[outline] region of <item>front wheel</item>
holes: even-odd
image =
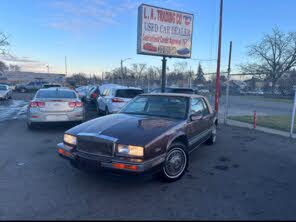
[[[188,156],[185,150],[186,150],[186,146],[184,144],[177,142],[178,143],[173,143],[170,147],[168,152],[166,156],[165,162],[164,162],[161,170],[161,174],[163,179],[168,182],[172,182],[177,180],[181,178],[183,176],[188,165]]]

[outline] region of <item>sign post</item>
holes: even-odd
[[[295,90],[294,99],[294,103],[293,108],[291,121],[290,136],[292,139],[293,133],[293,132],[295,120],[296,104],[296,86],[293,86],[294,92]]]
[[[166,78],[166,64],[167,60],[166,57],[163,57],[162,62],[162,74],[161,87],[161,91],[162,93],[165,92]]]
[[[193,14],[172,10],[144,4],[141,4],[138,9],[138,27],[137,50],[138,55],[139,54],[157,56],[163,57],[162,62],[161,92],[164,92],[166,81],[166,66],[167,58],[191,58],[192,50],[192,44],[193,22],[194,18]]]

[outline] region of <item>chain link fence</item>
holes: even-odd
[[[227,81],[221,84],[220,113],[219,111],[220,118],[227,119],[227,121],[237,121],[252,124],[253,127],[264,127],[276,130],[279,130],[291,133],[291,127],[295,128],[295,122],[293,127],[292,121],[294,102],[294,96],[295,92],[293,88],[296,82],[293,77],[287,76],[279,80],[275,84],[271,81],[261,78],[257,78],[253,76],[243,76],[243,81],[241,77],[232,74],[229,80],[228,107],[227,109]]]

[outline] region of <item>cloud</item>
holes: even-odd
[[[49,3],[49,15],[47,15],[47,25],[52,28],[67,31],[81,31],[85,29],[89,29],[100,28],[109,25],[116,25],[120,24],[120,16],[124,15],[128,15],[132,11],[137,11],[135,10],[140,3],[139,1],[129,0],[113,1],[115,0],[88,0],[74,1],[60,0],[56,0]]]
[[[46,69],[47,64],[43,62],[27,57],[19,57],[11,55],[1,55],[0,58],[1,61],[3,61],[9,65],[11,64],[20,66],[22,71],[28,71],[43,72],[47,71],[47,67]]]
[[[24,63],[36,63],[40,62],[38,60],[34,60],[28,57],[19,57],[11,55],[2,55],[1,54],[0,59],[5,61],[8,62]]]

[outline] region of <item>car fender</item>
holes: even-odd
[[[168,140],[167,147],[166,145],[166,150],[167,152],[169,148],[173,142],[177,139],[181,137],[185,137],[187,141],[185,145],[186,145],[188,149],[188,142],[187,137],[185,133],[186,132],[178,132],[178,133]]]

